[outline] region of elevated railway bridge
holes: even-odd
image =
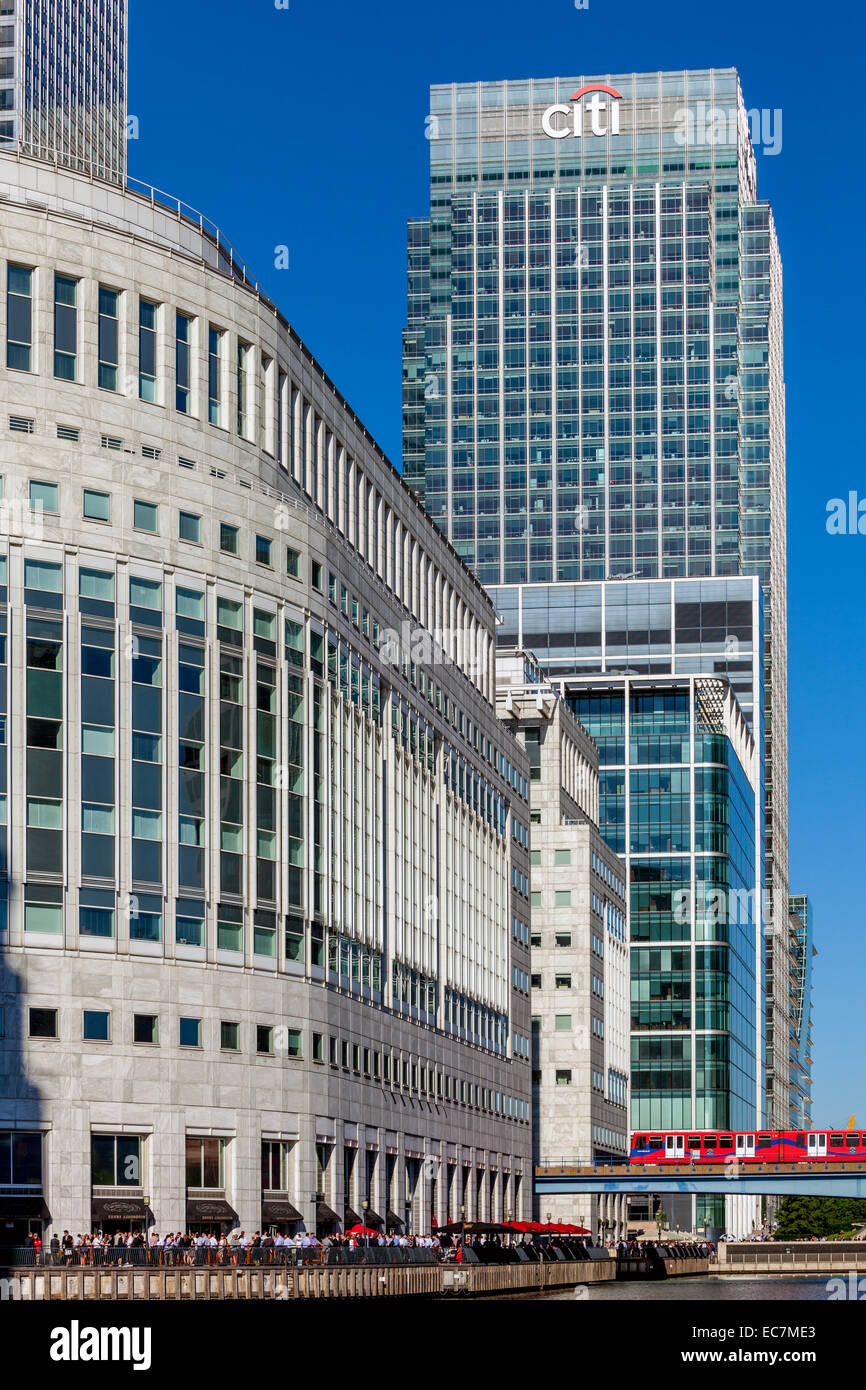
[[[638,1162],[583,1164],[566,1160],[548,1160],[534,1168],[534,1190],[538,1199],[565,1194],[699,1194],[773,1196],[797,1195],[866,1198],[866,1161],[812,1161],[796,1163],[762,1163],[735,1159],[715,1164],[687,1162],[644,1164]]]

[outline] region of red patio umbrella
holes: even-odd
[[[349,1235],[368,1236],[378,1237],[380,1233],[378,1230],[365,1227],[359,1224],[348,1229],[345,1234]]]

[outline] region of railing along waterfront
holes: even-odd
[[[720,1243],[718,1254],[718,1273],[796,1273],[866,1271],[866,1241],[845,1241],[817,1240],[813,1241],[756,1241]]]
[[[435,1249],[420,1247],[359,1247],[352,1249],[319,1246],[299,1249],[280,1247],[248,1247],[234,1252],[229,1249],[202,1247],[171,1249],[120,1246],[84,1249],[79,1248],[67,1253],[37,1252],[33,1247],[0,1247],[0,1268],[34,1268],[54,1269],[73,1268],[113,1269],[233,1267],[240,1268],[327,1266],[396,1266],[437,1264],[441,1260]]]

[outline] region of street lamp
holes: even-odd
[[[367,1215],[370,1205],[369,1200],[366,1198],[361,1201],[362,1213],[362,1222],[364,1230],[363,1238],[365,1248],[369,1248],[369,1241],[367,1231]]]
[[[462,1229],[461,1244],[465,1249],[465,1239],[466,1209],[465,1204],[461,1204],[460,1210],[461,1216]]]

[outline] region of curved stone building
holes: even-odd
[[[0,1244],[16,1244],[28,1229],[243,1227],[331,1228],[360,1218],[427,1230],[433,1218],[522,1216],[531,1200],[527,762],[494,714],[494,609],[316,362],[209,222],[168,200],[9,153],[0,155],[2,571],[2,929],[0,933]]]

